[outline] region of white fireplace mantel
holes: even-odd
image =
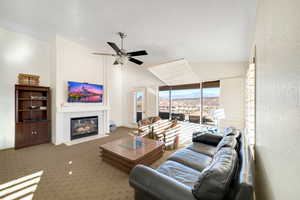
[[[105,110],[101,108],[103,110],[97,110],[93,107],[91,105],[91,109],[93,108],[93,110],[89,110],[88,111],[86,107],[83,111],[81,111],[75,106],[74,110],[73,111],[71,106],[69,110],[64,109],[63,111],[59,112],[56,113],[56,131],[57,133],[55,139],[53,143],[57,145],[61,144],[63,143],[67,145],[71,145],[76,144],[94,139],[98,139],[107,135],[105,134],[109,132],[108,114],[107,110]],[[70,133],[71,129],[70,123],[72,118],[83,117],[89,117],[92,116],[98,116],[98,135],[85,137],[83,138],[72,140],[71,139]]]
[[[106,105],[97,103],[65,103],[56,108],[56,132],[60,134],[56,135],[54,143],[57,145],[63,143],[67,145],[71,145],[103,137],[109,132],[108,113],[110,107]],[[74,140],[71,140],[70,135],[70,122],[71,118],[78,117],[86,117],[94,115],[92,116],[98,116],[99,120],[99,131],[97,136],[91,136]]]
[[[57,112],[62,113],[77,112],[81,112],[98,111],[106,111],[110,110],[110,106],[105,105],[93,104],[76,104],[67,103],[69,104],[65,104],[62,106],[57,108]]]

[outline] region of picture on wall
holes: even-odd
[[[69,81],[68,84],[68,102],[72,102],[91,103],[102,103],[103,101],[103,85],[99,85],[86,83],[75,82]]]

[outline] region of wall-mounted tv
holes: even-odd
[[[69,81],[68,84],[68,102],[73,102],[92,103],[102,103],[103,101],[103,85],[90,84],[86,83],[75,82]]]

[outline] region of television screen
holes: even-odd
[[[68,102],[75,102],[94,103],[102,103],[103,99],[103,85],[90,84],[86,83],[73,82],[69,81],[68,84]]]

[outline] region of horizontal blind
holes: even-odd
[[[161,86],[159,87],[159,91],[174,90],[192,89],[200,89],[200,83],[195,83],[193,84],[187,84],[181,85],[165,86]]]
[[[159,91],[175,90],[192,89],[200,89],[201,87],[201,83],[196,83],[192,84],[185,84],[181,85],[165,86],[161,86],[159,87]],[[202,84],[202,88],[216,88],[220,87],[220,81],[218,80],[219,81],[215,81],[203,82]]]

